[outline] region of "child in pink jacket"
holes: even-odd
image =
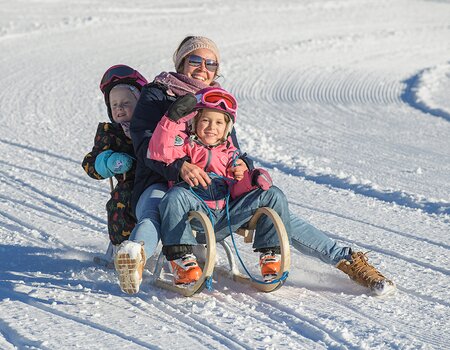
[[[214,87],[209,87],[199,91],[196,96],[189,94],[182,97],[173,104],[157,126],[150,141],[148,151],[148,158],[169,164],[178,159],[188,156],[191,163],[203,168],[211,178],[212,182],[206,190],[196,185],[195,191],[206,203],[212,209],[223,209],[225,205],[225,198],[229,192],[233,199],[253,189],[260,188],[267,190],[273,183],[267,171],[258,168],[244,173],[240,178],[235,178],[230,170],[240,153],[233,145],[229,137],[236,119],[237,103],[233,95],[220,88]]]

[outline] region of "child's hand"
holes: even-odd
[[[107,161],[107,166],[109,170],[115,174],[121,174],[125,173],[131,169],[133,162],[133,158],[127,154],[125,153],[115,152],[110,155],[110,156]]]
[[[183,117],[191,113],[197,103],[197,99],[196,99],[195,95],[189,93],[177,99],[169,108],[167,113],[167,117],[173,121],[177,121]]]
[[[247,165],[245,163],[242,159],[237,159],[236,161],[236,165],[235,167],[231,167],[230,170],[234,179],[238,181],[242,180],[244,176],[245,171],[249,170],[248,169]]]

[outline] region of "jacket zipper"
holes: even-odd
[[[207,162],[204,168],[205,172],[207,172],[207,168],[209,167],[211,160],[212,156],[212,152],[211,149],[208,148],[208,157]],[[215,210],[219,210],[219,204],[217,200],[215,199],[214,194],[211,187],[210,189],[209,189],[209,190],[211,197],[215,202]]]

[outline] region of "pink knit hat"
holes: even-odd
[[[185,38],[173,55],[173,59],[177,73],[181,69],[181,65],[184,58],[194,51],[198,49],[207,49],[213,52],[219,65],[215,74],[216,76],[219,75],[220,61],[220,56],[219,51],[215,43],[210,39],[205,37],[199,36],[192,36]]]

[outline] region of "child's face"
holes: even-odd
[[[137,102],[136,98],[131,91],[126,88],[117,88],[111,89],[110,96],[110,104],[113,120],[118,123],[122,122],[126,122],[130,121]]]
[[[213,145],[217,143],[223,139],[225,135],[224,134],[227,126],[227,122],[226,118],[228,118],[224,113],[215,110],[203,109],[199,114],[196,124],[196,133],[198,137],[204,144],[209,145]]]

